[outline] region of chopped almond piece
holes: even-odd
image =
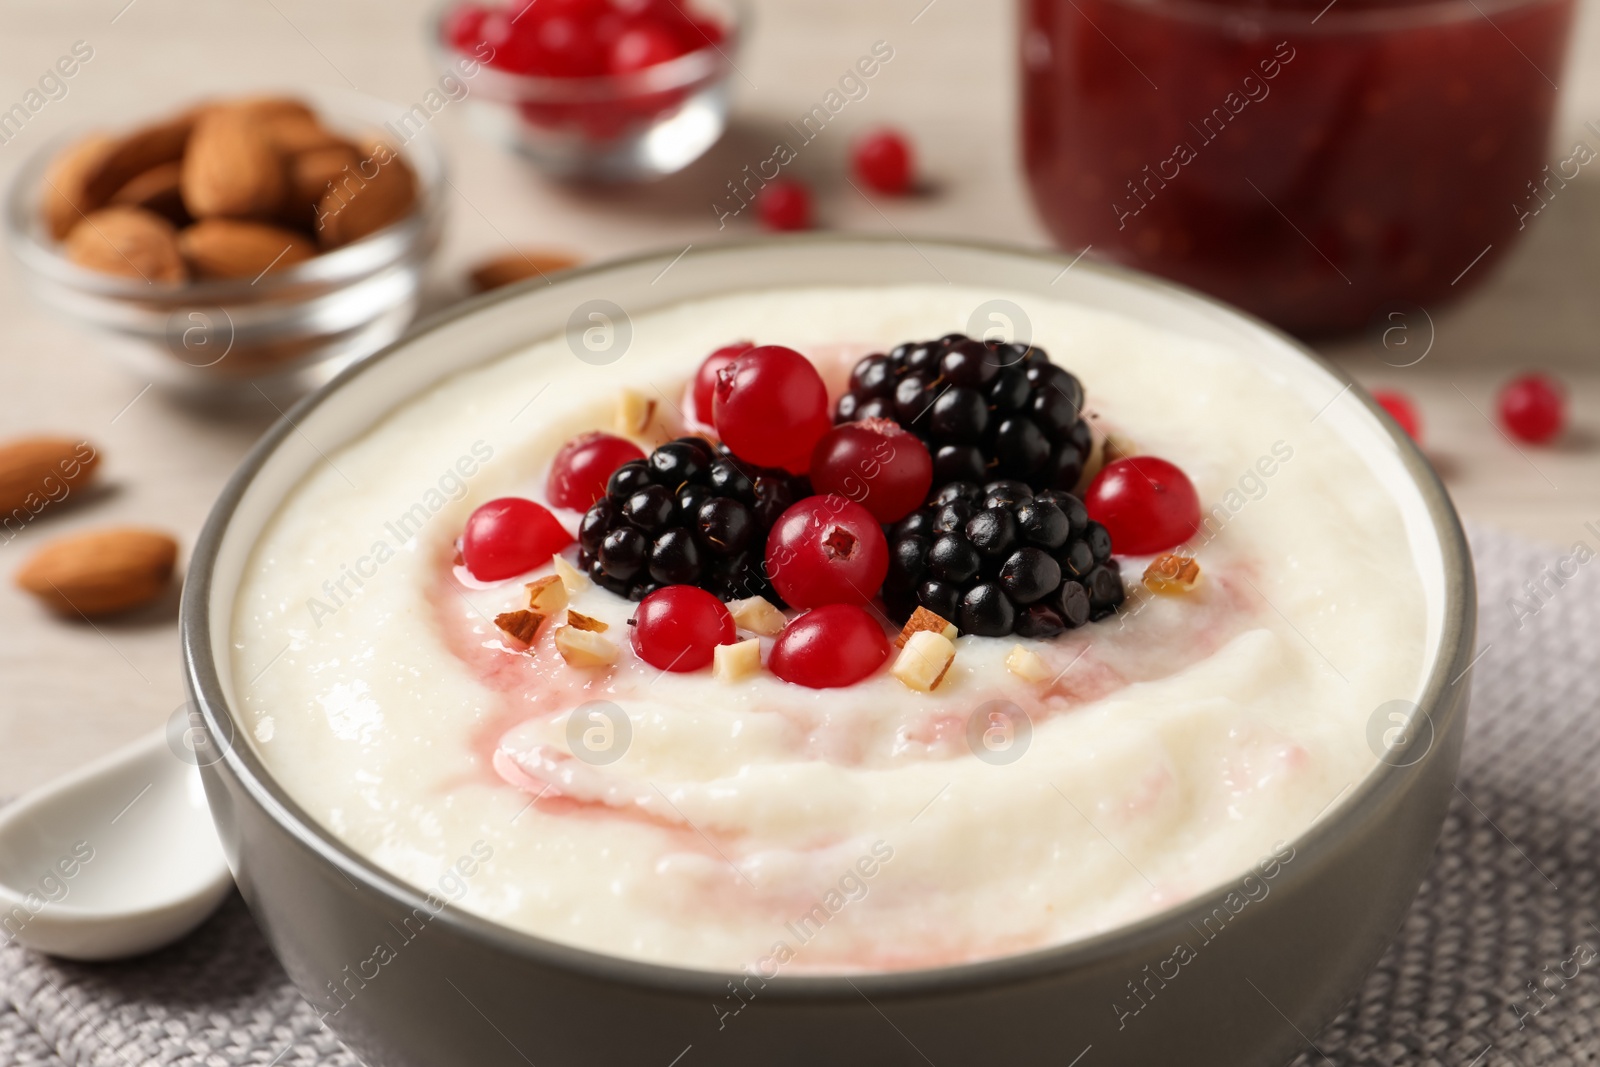
[[[1173,554],[1164,554],[1157,557],[1148,565],[1143,577],[1144,584],[1153,592],[1171,595],[1180,595],[1191,591],[1199,579],[1200,571],[1197,561],[1191,557]]]
[[[892,674],[911,689],[928,692],[938,687],[955,659],[956,649],[951,640],[934,630],[919,630],[910,635],[891,669]]]
[[[495,619],[496,626],[511,639],[525,649],[533,643],[539,628],[547,616],[532,611],[519,610],[498,614]]]
[[[759,638],[751,638],[737,643],[715,646],[713,656],[713,677],[726,682],[734,682],[758,673],[761,667]]]
[[[579,630],[600,633],[609,629],[609,624],[569,609],[567,614],[567,624]]]
[[[568,591],[559,576],[551,575],[526,584],[529,595],[529,606],[532,610],[548,615],[553,615],[565,608],[568,602]]]
[[[933,632],[953,641],[958,635],[957,629],[952,623],[924,607],[918,606],[895,640],[896,647],[904,648],[911,636],[919,632]]]
[[[731,602],[728,607],[737,628],[763,636],[776,637],[787,624],[787,619],[777,607],[762,597],[755,596]]]
[[[569,625],[556,630],[554,641],[557,650],[568,665],[581,668],[587,668],[608,666],[615,662],[620,654],[616,644],[594,632],[582,630]]]
[[[590,588],[592,584],[588,577],[581,572],[563,557],[558,555],[553,558],[553,568],[556,576],[560,578],[569,595],[576,595]]]
[[[1005,661],[1007,668],[1014,674],[1026,681],[1037,683],[1043,682],[1051,677],[1050,669],[1041,656],[1019,644],[1011,649]]]
[[[656,401],[632,390],[624,389],[619,394],[614,427],[619,434],[630,436],[643,436],[655,415]]]

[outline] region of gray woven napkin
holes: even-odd
[[[1578,565],[1567,549],[1543,548],[1481,529],[1472,536],[1481,584],[1480,649],[1462,778],[1434,862],[1399,936],[1347,1008],[1315,1038],[1293,1067],[1576,1067],[1600,1063],[1600,863],[1595,851],[1600,808],[1600,560]],[[11,946],[0,950],[0,1065],[100,1067],[356,1064],[290,986],[237,897],[182,944],[141,960],[106,966],[57,962]]]

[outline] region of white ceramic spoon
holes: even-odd
[[[105,960],[142,954],[175,941],[203,922],[230,892],[232,882],[205,799],[197,768],[174,753],[165,729],[35,791],[0,810],[0,943],[13,940],[42,952],[80,960]]]

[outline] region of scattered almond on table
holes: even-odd
[[[474,290],[484,292],[531,278],[547,276],[574,267],[580,262],[577,257],[559,251],[524,249],[484,259],[470,270],[469,277]]]
[[[66,498],[71,491],[82,488],[92,481],[99,465],[99,452],[85,440],[51,436],[33,436],[0,443],[0,522],[10,531],[52,503]]]
[[[304,101],[279,97],[253,97],[205,103],[120,135],[96,133],[69,147],[50,165],[39,197],[43,223],[70,260],[91,270],[167,284],[219,278],[254,278],[287,268],[378,231],[410,214],[417,201],[417,180],[403,158],[381,140],[351,139],[326,127]]]
[[[116,527],[85,532],[56,539],[37,551],[16,574],[16,584],[58,614],[93,618],[127,611],[157,600],[171,584],[178,551],[176,540],[162,532],[133,527]]]

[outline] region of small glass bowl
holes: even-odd
[[[424,265],[437,245],[443,220],[444,159],[426,128],[408,132],[402,140],[388,124],[398,110],[391,104],[350,93],[295,93],[309,101],[327,127],[354,137],[380,136],[403,157],[416,176],[417,200],[414,210],[402,220],[350,244],[261,278],[193,281],[179,284],[155,283],[95,272],[69,261],[44,226],[38,202],[44,174],[57,153],[86,134],[83,130],[57,138],[29,158],[14,177],[5,204],[6,240],[34,294],[46,305],[101,334],[105,348],[137,376],[180,392],[236,391],[253,383],[294,391],[400,337],[419,311]]]
[[[744,24],[743,11],[733,0],[697,3],[725,29],[723,41],[631,74],[568,78],[517,74],[484,65],[469,79],[468,119],[481,134],[521,154],[551,175],[564,180],[621,183],[653,179],[677,172],[699,158],[720,138],[726,126],[729,103],[728,83]],[[429,23],[430,42],[441,64],[477,59],[450,46],[445,29],[446,18],[456,2],[441,7]]]

